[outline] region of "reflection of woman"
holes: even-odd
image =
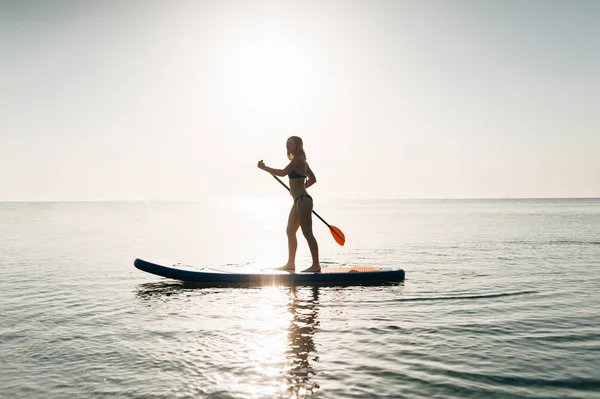
[[[277,169],[266,166],[261,159],[258,163],[257,167],[277,176],[283,176],[288,175],[289,179],[290,193],[294,200],[290,212],[286,231],[288,239],[288,250],[289,254],[287,263],[278,269],[295,271],[295,259],[297,247],[297,241],[296,234],[299,227],[301,227],[303,234],[306,239],[309,246],[312,257],[312,266],[302,271],[307,272],[321,272],[321,267],[319,261],[318,248],[318,244],[314,236],[312,228],[312,220],[313,200],[306,190],[309,187],[315,183],[316,179],[313,172],[306,161],[306,155],[303,148],[303,142],[301,138],[296,136],[291,136],[286,143],[286,149],[290,163],[283,169]]]
[[[291,367],[288,371],[286,377],[288,381],[292,397],[299,397],[301,392],[309,394],[316,393],[319,388],[318,383],[309,381],[315,372],[311,366],[310,361],[318,361],[313,338],[315,331],[315,327],[319,325],[317,318],[319,287],[311,287],[300,291],[300,294],[309,294],[309,298],[297,298],[299,297],[296,287],[290,288],[290,300],[288,308],[292,316],[292,318],[288,332],[289,348],[286,354],[287,359],[291,361]]]

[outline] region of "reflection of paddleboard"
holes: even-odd
[[[300,284],[330,284],[334,285],[341,284],[356,284],[382,282],[404,281],[405,273],[402,269],[391,270],[371,267],[331,267],[323,268],[321,273],[307,273],[283,271],[269,269],[253,273],[245,273],[233,272],[205,267],[197,268],[180,263],[158,262],[151,262],[137,258],[134,263],[135,267],[143,271],[168,278],[190,282],[212,284]]]

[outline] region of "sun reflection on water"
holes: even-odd
[[[194,353],[194,345],[200,345],[201,355],[220,359],[211,361],[213,366],[226,365],[227,372],[212,369],[202,371],[206,377],[200,385],[209,391],[228,392],[235,397],[252,398],[286,398],[297,399],[309,397],[321,389],[317,377],[319,357],[315,337],[319,327],[319,303],[320,287],[292,287],[274,286],[251,289],[243,293],[243,298],[248,301],[231,314],[226,314],[236,306],[227,299],[226,308],[218,308],[219,300],[227,296],[229,289],[187,289],[181,284],[162,283],[158,284],[145,284],[138,286],[137,297],[145,302],[146,306],[159,314],[164,311],[173,312],[179,316],[177,328],[163,327],[173,332],[175,346],[186,345],[185,357],[171,359],[172,353],[160,362],[174,363],[191,361],[186,357]],[[206,305],[217,306],[211,314],[224,313],[218,324],[203,327],[199,330],[212,337],[197,342],[193,340],[181,340],[181,336],[196,336],[198,323],[197,318],[207,314]],[[190,298],[198,299],[194,308],[190,308]],[[172,331],[189,331],[183,335]],[[210,348],[205,347],[208,342],[212,342]]]
[[[313,366],[319,359],[314,341],[315,329],[319,326],[318,311],[319,287],[288,288],[276,287],[265,287],[259,300],[251,314],[253,336],[249,345],[252,372],[259,374],[262,380],[261,385],[247,386],[246,392],[249,397],[258,397],[266,394],[297,399],[315,394],[321,387],[315,379],[316,372]]]

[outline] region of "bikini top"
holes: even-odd
[[[293,171],[289,173],[288,176],[290,179],[300,179],[300,178],[304,179],[307,177],[305,176],[300,174],[295,171]]]

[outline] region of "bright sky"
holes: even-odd
[[[289,135],[303,136],[308,159],[319,180],[310,193],[327,198],[600,197],[600,1],[452,1],[448,0],[334,1],[0,1],[0,200],[86,200],[235,198],[285,195],[282,188],[255,164],[263,158],[268,166],[283,168],[286,164],[285,143]]]

